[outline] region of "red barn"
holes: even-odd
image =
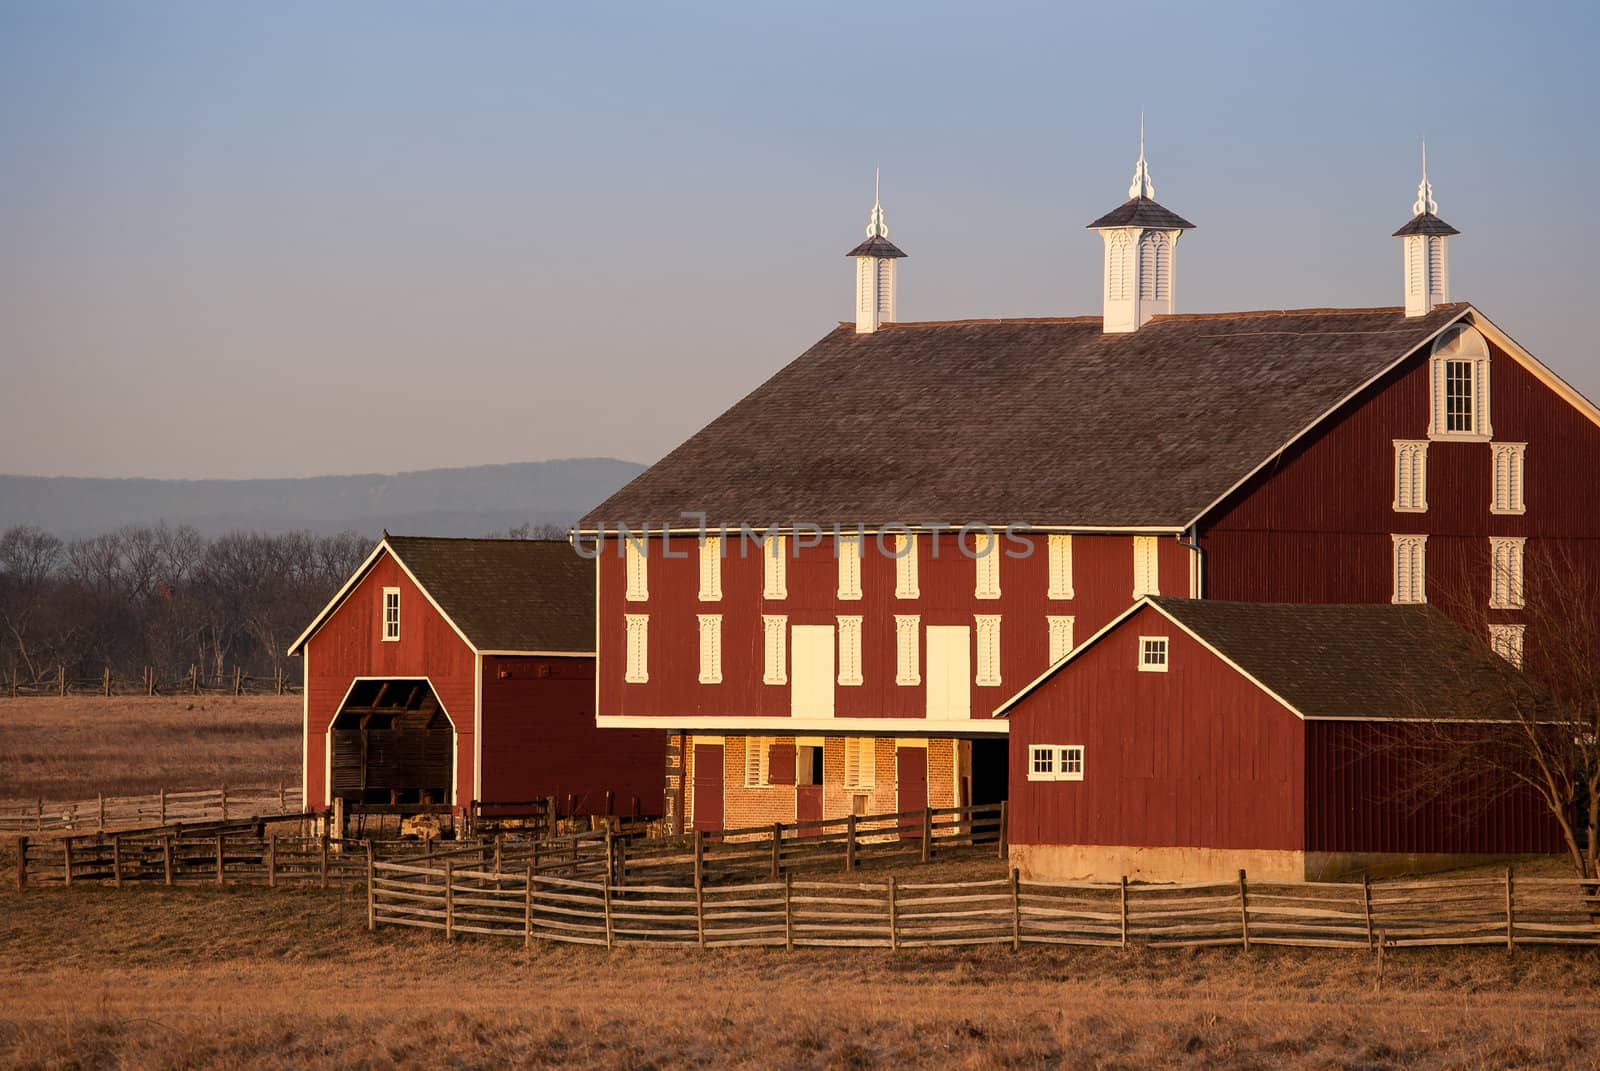
[[[308,806],[322,810],[338,798],[350,805],[403,810],[447,805],[459,814],[473,803],[572,797],[578,813],[600,813],[608,791],[619,811],[659,815],[665,734],[646,731],[599,731],[594,723],[594,569],[564,541],[413,538],[387,535],[288,651],[305,659],[303,788]]]
[[[996,713],[1011,722],[1010,858],[1026,877],[1072,880],[1216,880],[1232,878],[1241,867],[1262,880],[1322,880],[1362,870],[1377,874],[1465,864],[1513,854],[1560,852],[1563,846],[1560,826],[1531,788],[1505,773],[1446,794],[1427,781],[1437,751],[1407,737],[1406,730],[1426,721],[1434,733],[1493,714],[1478,677],[1509,670],[1443,615],[1427,606],[1267,604],[1155,597],[1142,600],[1015,696]]]

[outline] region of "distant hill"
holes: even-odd
[[[578,458],[410,472],[283,479],[215,480],[113,479],[0,475],[0,531],[18,524],[32,524],[66,538],[94,535],[129,524],[190,524],[209,535],[234,530],[277,532],[305,529],[324,534],[352,529],[375,536],[382,530],[415,535],[476,536],[526,523],[568,525],[642,471],[641,464],[606,458]]]

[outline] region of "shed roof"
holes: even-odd
[[[842,325],[596,508],[579,523],[584,530],[681,522],[680,513],[703,512],[709,524],[992,522],[1176,530],[1190,522],[1305,429],[1465,312],[1459,303],[1410,319],[1398,308],[1158,316],[1134,333],[1104,334],[1100,317],[888,324],[868,335]]]

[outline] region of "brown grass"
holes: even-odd
[[[23,1067],[359,1067],[518,1066],[659,1069],[686,1067],[941,1068],[1123,1067],[1496,1068],[1595,1066],[1600,1052],[1600,955],[1564,950],[1442,950],[1391,953],[1381,994],[1373,956],[1340,952],[1023,950],[879,952],[536,949],[389,930],[367,934],[359,891],[80,889],[0,894],[0,982],[8,996],[0,1011],[0,1065]]]
[[[299,782],[301,703],[300,697],[66,697],[0,699],[0,799],[76,800],[106,795],[135,795],[167,790],[215,788],[221,785],[270,785]]]

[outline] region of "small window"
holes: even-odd
[[[1053,665],[1069,654],[1074,647],[1074,616],[1047,616],[1047,621],[1049,644],[1049,663]]]
[[[1426,603],[1426,591],[1425,580],[1426,570],[1425,557],[1426,535],[1393,535],[1394,569],[1394,592],[1392,600],[1395,604]]]
[[[1426,512],[1427,441],[1396,441],[1394,442],[1395,454],[1395,490],[1393,508],[1395,512]]]
[[[1491,588],[1490,607],[1494,609],[1521,609],[1524,605],[1523,582],[1524,538],[1510,538],[1490,537],[1491,553]]]
[[[876,760],[875,749],[875,739],[867,737],[852,737],[844,739],[845,755],[845,787],[869,789],[875,787]]]
[[[975,598],[987,600],[999,599],[1001,595],[1000,584],[1000,570],[1001,554],[997,540],[993,533],[979,531],[973,536],[973,550],[976,576]]]
[[[1139,670],[1147,672],[1167,672],[1169,663],[1168,638],[1164,636],[1140,636],[1140,651]]]
[[[722,599],[721,581],[722,545],[721,537],[716,536],[708,536],[701,542],[699,550],[699,600],[715,602]]]
[[[769,685],[783,685],[787,683],[787,615],[763,615],[764,637],[764,666],[763,683]]]
[[[625,614],[626,630],[627,656],[625,674],[625,683],[648,683],[648,654],[647,645],[648,615],[644,614]]]
[[[766,787],[769,783],[770,739],[761,737],[745,737],[744,787]]]
[[[1028,781],[1080,781],[1084,780],[1085,750],[1082,745],[1029,745]]]
[[[1520,668],[1523,660],[1525,626],[1518,624],[1490,624],[1489,633],[1491,647],[1496,654],[1512,665]]]
[[[838,669],[837,683],[841,686],[859,686],[863,684],[861,653],[861,629],[863,617],[859,615],[837,615]]]
[[[895,615],[897,663],[896,684],[900,686],[914,686],[920,684],[920,615]]]
[[[382,594],[383,615],[382,620],[382,641],[392,642],[400,640],[400,589],[396,587],[384,587]]]
[[[1158,542],[1155,536],[1136,536],[1132,539],[1134,560],[1133,581],[1133,598],[1136,600],[1147,595],[1159,594],[1158,559]]]
[[[1497,443],[1492,445],[1492,493],[1491,512],[1497,514],[1521,514],[1525,513],[1524,488],[1524,462],[1526,443]]]
[[[997,686],[1001,684],[1000,643],[1001,615],[975,615],[976,632],[977,664],[975,684],[979,686]]]
[[[1489,415],[1490,393],[1490,352],[1486,340],[1476,329],[1464,324],[1447,329],[1434,344],[1430,365],[1431,392],[1432,398],[1429,431],[1429,439],[1460,439],[1481,441],[1493,438]]]
[[[699,627],[699,684],[720,684],[722,679],[720,627],[722,619],[720,615],[698,615]]]
[[[787,538],[780,535],[770,535],[762,541],[763,575],[763,598],[781,600],[787,598],[786,580]]]
[[[1048,583],[1047,598],[1054,600],[1071,600],[1074,596],[1072,561],[1072,536],[1068,534],[1050,534],[1047,539],[1048,551]]]
[[[919,597],[917,546],[917,539],[915,535],[902,533],[895,536],[896,588],[896,599],[915,599]]]
[[[836,542],[836,551],[838,559],[838,586],[837,597],[842,601],[854,601],[862,598],[861,580],[861,570],[863,541],[859,535],[841,535]]]
[[[1048,745],[1031,745],[1030,751],[1029,780],[1055,780],[1057,748]]]
[[[624,536],[626,567],[626,593],[625,597],[627,601],[648,601],[648,580],[647,571],[648,563],[646,547],[643,537]]]

